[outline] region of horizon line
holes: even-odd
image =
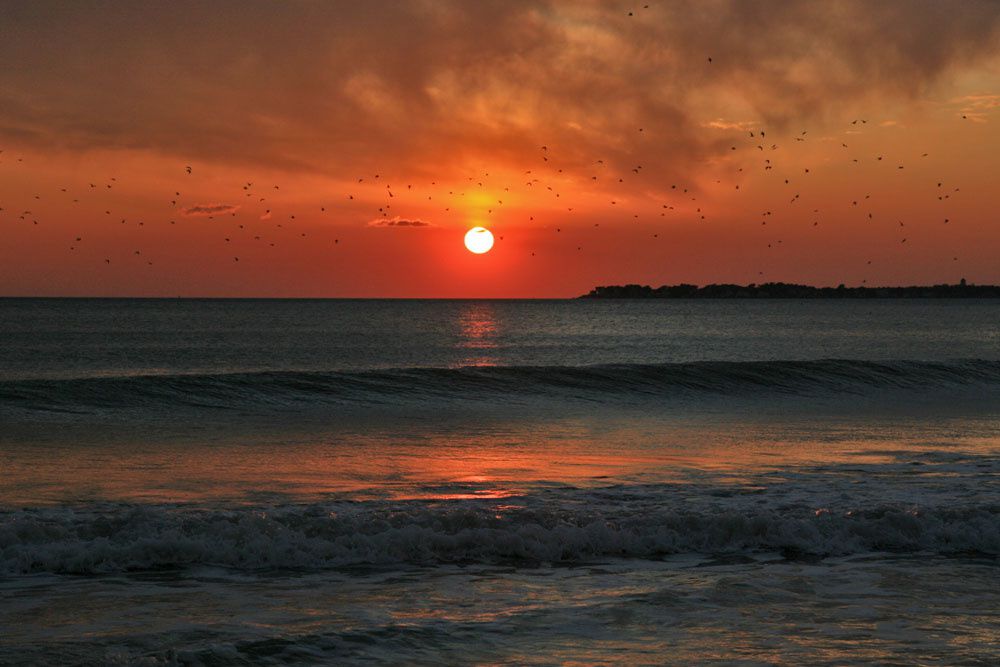
[[[980,287],[1000,289],[1000,285],[968,282],[963,278],[960,282],[904,285],[859,285],[849,286],[843,283],[836,285],[817,285],[780,281],[754,282],[745,284],[724,282],[700,284],[683,282],[672,284],[665,283],[657,287],[641,283],[629,283],[596,285],[588,292],[577,293],[573,296],[305,296],[299,295],[277,296],[188,295],[0,295],[0,300],[33,299],[69,300],[73,299],[102,300],[129,299],[134,300],[326,300],[359,301],[377,300],[386,301],[466,301],[470,300],[513,301],[533,301],[580,300],[600,289],[631,287],[658,289],[664,287],[693,286],[699,289],[715,286],[759,287],[767,285],[780,285],[802,287],[819,290],[844,288],[869,290],[886,289],[929,288],[945,286],[966,287]]]

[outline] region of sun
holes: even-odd
[[[494,244],[494,238],[492,233],[487,229],[480,226],[469,229],[464,238],[464,242],[467,249],[471,252],[477,254],[482,254],[491,250]]]

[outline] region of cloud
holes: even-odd
[[[1000,95],[994,94],[975,94],[971,95],[967,95],[951,101],[960,107],[959,112],[968,119],[976,122],[983,123],[987,122],[989,115],[993,112],[1000,108]]]
[[[390,219],[382,218],[373,220],[368,223],[368,226],[373,227],[413,228],[432,227],[430,223],[419,220],[406,220],[397,216]]]
[[[957,71],[995,62],[1000,51],[1000,2],[968,0],[960,4],[926,0],[775,0],[681,0],[636,7],[574,0],[391,1],[279,4],[261,1],[175,4],[138,0],[104,13],[85,3],[41,0],[8,4],[0,13],[0,71],[0,141],[62,150],[123,149],[157,153],[178,160],[350,176],[394,170],[439,181],[465,175],[469,163],[519,167],[545,143],[568,175],[600,159],[625,171],[638,161],[663,178],[686,174],[702,159],[723,156],[732,144],[712,119],[753,118],[769,130],[835,127],[855,112],[904,104],[948,87]]]
[[[199,204],[194,206],[182,209],[182,215],[189,217],[202,217],[211,216],[234,213],[240,209],[239,205],[221,204]]]
[[[760,122],[755,123],[751,121],[733,121],[720,118],[708,122],[702,123],[701,126],[707,128],[723,130],[734,130],[747,131],[760,126]]]

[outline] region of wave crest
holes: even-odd
[[[571,564],[610,558],[656,559],[671,554],[741,554],[767,552],[827,556],[874,552],[1000,555],[1000,507],[988,506],[929,509],[925,511],[886,506],[860,512],[800,511],[719,511],[714,513],[662,510],[617,517],[597,511],[546,508],[503,510],[488,504],[429,506],[419,503],[389,506],[377,503],[345,503],[233,510],[197,510],[160,506],[125,507],[80,513],[69,509],[25,510],[0,516],[0,572],[11,574],[38,573],[92,573],[171,568],[205,565],[249,571],[273,569],[319,569],[362,565],[526,562]]]
[[[197,407],[220,408],[305,406],[328,403],[371,404],[429,400],[472,400],[497,397],[530,400],[538,396],[590,399],[623,395],[664,397],[713,394],[734,395],[765,392],[769,393],[817,396],[864,393],[882,389],[920,391],[967,387],[1000,388],[1000,360],[962,360],[943,362],[896,361],[882,362],[828,359],[804,361],[703,362],[586,366],[502,366],[446,368],[414,368],[344,372],[269,371],[221,374],[184,374],[78,378],[59,380],[17,380],[0,382],[0,408],[59,411],[139,407]]]

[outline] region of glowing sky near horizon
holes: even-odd
[[[0,3],[0,295],[519,297],[575,296],[598,284],[795,281],[821,285],[1000,281],[997,175],[1000,162],[1000,5],[993,2],[654,2],[425,2],[366,3]],[[464,249],[464,233],[479,224],[492,230],[497,245],[484,255]]]

